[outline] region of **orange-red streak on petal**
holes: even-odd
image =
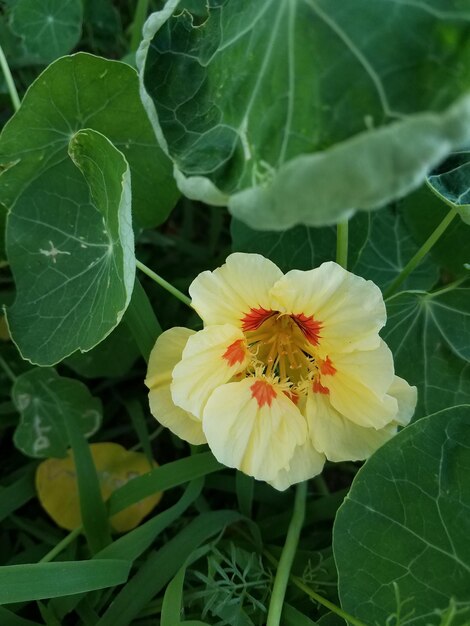
[[[284,393],[296,406],[299,402],[299,396],[296,394],[292,392],[288,391],[284,391]]]
[[[229,345],[222,357],[227,360],[229,366],[233,366],[237,363],[241,363],[244,361],[246,354],[246,349],[243,339],[239,339]]]
[[[262,380],[258,380],[252,384],[250,388],[252,397],[256,399],[259,407],[262,408],[266,404],[270,407],[272,403],[273,398],[277,396],[276,390],[267,382]]]
[[[307,316],[303,313],[291,315],[292,318],[301,330],[306,338],[312,345],[317,346],[319,343],[320,335],[320,331],[322,327],[322,323],[314,319],[313,315]]]
[[[328,388],[323,386],[318,380],[314,380],[313,383],[313,392],[316,393],[320,393],[325,395],[329,394],[329,390]]]
[[[325,360],[321,360],[320,364],[320,368],[321,374],[333,376],[336,372],[338,370],[336,370],[328,356],[327,356]]]
[[[242,325],[242,330],[247,331],[252,331],[256,330],[270,317],[276,313],[276,311],[268,310],[262,308],[251,308],[249,312],[241,319]]]

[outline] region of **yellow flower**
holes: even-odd
[[[392,353],[378,335],[386,320],[385,306],[379,288],[330,261],[311,271],[293,270],[284,275],[275,264],[259,255],[235,253],[218,269],[201,273],[190,286],[192,305],[204,322],[204,329],[196,333],[184,328],[173,328],[159,337],[151,354],[146,382],[152,414],[178,436],[194,444],[207,443],[219,461],[282,489],[320,473],[325,461],[362,460],[369,456],[411,419],[416,403],[416,389],[394,375]]]

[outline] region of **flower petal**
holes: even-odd
[[[234,253],[228,257],[226,263],[212,272],[208,271],[201,273],[192,283],[189,290],[192,300],[192,305],[203,320],[205,324],[223,324],[228,323],[238,327],[242,326],[242,319],[253,310],[272,310],[271,304],[270,289],[283,275],[280,269],[272,262],[258,254]]]
[[[297,446],[301,445],[306,441],[307,435],[306,420],[294,404],[280,389],[271,384],[271,391],[261,391],[261,385],[270,385],[266,380],[251,377],[238,382],[226,384],[216,389],[210,397],[205,408],[203,416],[203,428],[210,448],[220,462],[230,467],[234,467],[260,480],[270,481],[275,479],[280,470],[287,467]]]
[[[173,370],[173,381],[171,385],[171,392],[174,403],[187,411],[200,418],[205,405],[210,395],[217,387],[226,383],[234,376],[245,369],[250,359],[246,345],[246,341],[241,330],[228,324],[209,326],[193,335],[188,340],[183,352],[181,360]]]
[[[280,279],[273,288],[271,293],[280,310],[295,315],[311,316],[321,324],[320,334],[320,345],[325,351],[346,352],[358,349],[367,350],[375,348],[379,342],[378,331],[384,326],[386,319],[386,311],[381,291],[374,283],[350,273],[334,262],[326,262],[319,267],[308,271],[292,270]]]
[[[411,386],[402,378],[395,376],[392,384],[387,393],[398,401],[398,412],[394,419],[400,426],[405,426],[410,422],[415,410],[417,402],[417,389],[415,386]]]
[[[288,469],[282,469],[275,478],[270,483],[274,488],[280,491],[284,491],[290,486],[297,483],[302,482],[320,474],[323,468],[326,457],[315,449],[310,440],[307,440],[304,444],[296,447],[290,461]]]
[[[394,380],[394,369],[393,356],[387,345],[381,339],[378,346],[375,350],[357,351],[344,353],[332,354],[328,359],[329,363],[333,365],[335,371],[333,375],[328,374],[328,370],[322,369],[322,384],[328,387],[338,381],[342,380],[346,377],[355,383],[365,386],[378,396],[383,397],[388,391]]]
[[[322,375],[321,384],[329,390],[329,396],[332,406],[341,414],[354,422],[359,426],[380,429],[395,419],[398,412],[397,400],[387,393],[394,379],[393,359],[390,351],[384,342],[380,340],[379,346],[374,350],[332,355],[331,360],[337,371],[332,375]]]
[[[331,404],[327,395],[312,393],[308,395],[306,411],[311,440],[314,447],[325,455],[328,460],[336,462],[350,460],[362,460],[367,458],[396,433],[396,424],[390,424],[380,429],[359,426],[336,411]]]
[[[186,328],[176,327],[161,334],[158,338],[150,356],[147,377],[144,383],[150,388],[149,397],[150,411],[155,418],[180,438],[192,444],[201,444],[206,442],[201,423],[195,416],[175,405],[171,397],[170,386],[172,379],[172,372],[176,364],[181,358],[183,350],[188,340],[195,332]]]

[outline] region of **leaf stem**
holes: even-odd
[[[339,607],[314,591],[309,587],[299,578],[295,576],[291,576],[291,580],[296,586],[310,597],[327,608],[331,611],[349,622],[353,626],[366,626],[363,622],[344,611]]]
[[[339,607],[335,604],[314,591],[304,583],[302,579],[292,574],[289,577],[292,582],[296,586],[310,597],[320,604],[330,609],[334,613],[348,621],[353,626],[368,626]],[[263,549],[263,554],[273,565],[278,566],[278,561],[267,549]]]
[[[41,563],[46,563],[51,561],[59,554],[79,536],[83,532],[83,528],[80,524],[80,526],[73,530],[67,535],[53,548],[44,556],[38,561]]]
[[[132,26],[132,30],[130,46],[130,52],[134,52],[138,49],[142,36],[142,30],[147,16],[149,5],[149,0],[138,0],[137,6],[134,15]]]
[[[285,595],[292,565],[298,544],[305,515],[305,509],[307,490],[307,482],[297,484],[297,486],[293,511],[287,534],[286,540],[277,569],[270,602],[267,619],[266,626],[279,626],[282,612]]]
[[[13,371],[5,360],[1,355],[0,358],[0,367],[4,370],[5,374],[9,377],[12,382],[15,383],[17,379],[17,377],[14,373]]]
[[[392,296],[409,275],[421,262],[426,255],[440,238],[455,217],[458,213],[457,208],[452,207],[443,219],[416,253],[410,260],[384,293],[384,300]]]
[[[136,259],[136,266],[144,273],[158,284],[165,289],[174,296],[187,306],[191,307],[191,301],[189,297],[188,297],[164,279],[154,272],[140,261]]]
[[[337,237],[336,258],[336,262],[341,265],[345,269],[347,269],[348,255],[348,220],[346,220],[337,224]]]
[[[20,99],[17,92],[9,66],[1,45],[0,46],[0,65],[4,75],[6,83],[13,106],[15,111],[19,110],[20,104]]]

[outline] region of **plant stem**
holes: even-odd
[[[46,563],[51,561],[70,544],[83,532],[83,528],[84,527],[80,526],[73,530],[67,535],[51,550],[43,557],[38,561],[41,563]]]
[[[17,377],[12,370],[8,364],[2,356],[0,356],[0,366],[4,371],[6,375],[10,378],[13,383],[15,383],[17,379]]]
[[[136,258],[136,266],[144,273],[162,287],[186,305],[191,307],[191,302],[190,298],[185,295],[180,291],[168,282],[138,260]]]
[[[15,111],[19,110],[20,104],[20,100],[13,79],[9,66],[1,45],[0,46],[0,65],[4,75],[6,83],[13,106]]]
[[[363,622],[352,616],[336,605],[314,591],[309,587],[299,578],[295,576],[291,576],[292,582],[300,589],[310,597],[316,601],[329,609],[334,613],[348,621],[353,626],[366,626]]]
[[[453,206],[444,218],[428,238],[395,279],[384,293],[384,299],[388,298],[395,293],[398,288],[406,279],[409,275],[420,263],[425,256],[440,238],[459,211]]]
[[[280,622],[286,590],[290,574],[291,567],[294,559],[305,515],[305,508],[307,489],[307,482],[297,484],[296,493],[292,517],[289,526],[285,543],[277,569],[272,592],[267,619],[266,626],[280,626]]]
[[[132,25],[132,30],[130,47],[130,51],[134,52],[138,49],[142,36],[142,30],[147,16],[149,5],[149,0],[138,0],[137,6],[134,15],[134,19]]]
[[[336,258],[336,262],[341,265],[345,269],[347,269],[348,255],[348,220],[337,223],[337,237]]]

